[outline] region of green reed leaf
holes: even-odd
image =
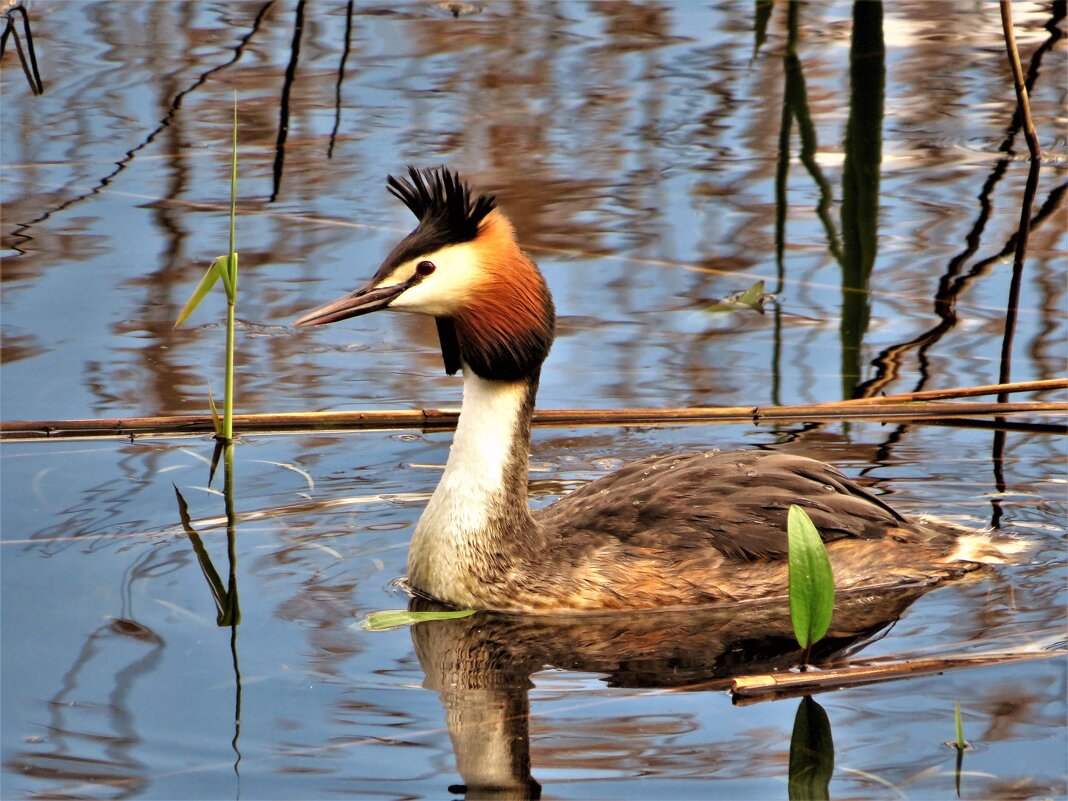
[[[223,429],[223,421],[218,413],[211,389],[209,384],[208,389],[208,396],[213,425],[216,436],[221,436]],[[213,475],[217,462],[217,457],[210,468]],[[209,477],[209,486],[211,481]]]
[[[403,610],[386,610],[371,613],[359,622],[360,627],[369,631],[382,631],[426,621],[459,619],[475,614],[475,610],[441,611],[432,611],[418,612]]]
[[[825,635],[829,627],[834,605],[834,579],[826,548],[817,530],[805,510],[795,504],[789,509],[788,524],[789,600],[791,619],[796,639],[801,647],[807,649]]]
[[[174,325],[174,329],[180,326],[196,308],[211,289],[219,278],[220,274],[216,267],[217,258],[208,268],[192,294],[180,313]]]
[[[218,280],[222,279],[229,300],[232,295],[230,278],[228,274],[229,266],[229,256],[218,256],[210,265],[179,315],[173,327],[178,328],[199,305],[203,298],[207,295]]]
[[[218,276],[222,281],[229,305],[233,305],[236,297],[236,286],[234,282],[234,277],[236,274],[236,269],[238,254],[232,253],[232,267],[230,254],[217,257],[212,264],[212,268],[218,272]]]

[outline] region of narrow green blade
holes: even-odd
[[[792,505],[789,511],[788,524],[789,599],[791,619],[796,639],[802,648],[807,648],[825,635],[830,623],[834,605],[834,579],[826,549],[818,532],[806,512],[800,506]]]
[[[228,301],[231,305],[234,303],[235,295],[235,285],[231,274],[236,275],[237,254],[233,253],[233,269],[230,265],[230,255],[219,256],[212,262],[212,268],[216,270],[223,283],[226,293]]]
[[[227,273],[229,258],[224,255],[216,258],[208,268],[179,315],[173,327],[178,328],[197,307],[219,279],[222,278],[229,298],[232,293],[229,284],[229,277]]]
[[[961,711],[959,699],[955,706],[955,717],[956,747],[960,750],[967,748],[967,744],[964,738],[963,732]]]
[[[426,621],[458,619],[474,615],[476,610],[414,612],[405,610],[388,610],[371,613],[358,623],[363,629],[371,631],[382,631]]]
[[[208,396],[214,431],[217,437],[221,437],[223,432],[223,425],[222,420],[218,413],[211,389],[209,384],[208,389]],[[217,458],[212,464],[211,471],[213,475],[217,462]],[[211,480],[209,476],[209,487]]]

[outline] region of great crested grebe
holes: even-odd
[[[541,367],[553,342],[555,310],[544,276],[517,244],[512,224],[497,207],[494,196],[473,192],[456,173],[443,168],[421,171],[409,165],[407,179],[388,178],[388,189],[416,215],[419,225],[395,247],[366,286],[299,318],[296,326],[317,326],[384,309],[435,316],[446,372],[463,371],[463,405],[444,473],[416,527],[408,554],[409,582],[415,591],[457,607],[517,611],[646,609],[782,596],[787,586],[786,516],[791,503],[805,507],[826,544],[839,589],[945,578],[976,568],[979,562],[999,562],[1000,550],[984,535],[930,521],[910,520],[827,464],[800,456],[774,452],[702,452],[646,458],[583,486],[545,509],[530,511],[527,488],[531,422]]]

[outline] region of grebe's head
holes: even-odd
[[[462,365],[486,380],[514,380],[536,374],[552,345],[555,316],[551,295],[539,270],[518,246],[512,225],[496,206],[495,196],[472,192],[456,173],[444,168],[420,170],[409,165],[407,178],[388,177],[389,191],[406,205],[420,220],[416,228],[395,246],[371,280],[362,288],[301,317],[294,325],[309,326],[333,322],[383,309],[435,316],[446,370],[453,375]]]

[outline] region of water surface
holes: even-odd
[[[240,113],[238,411],[257,412],[456,406],[460,382],[443,374],[432,323],[379,314],[312,331],[290,328],[296,316],[361,284],[413,220],[385,191],[385,173],[445,162],[497,196],[551,285],[560,315],[559,337],[544,371],[539,406],[600,408],[809,403],[852,396],[1056,377],[1065,373],[1065,180],[1063,3],[1014,3],[1018,37],[1044,151],[1008,364],[1002,360],[1014,241],[1028,172],[994,4],[774,4],[759,46],[752,3],[482,3],[451,12],[431,3],[36,2],[29,12],[45,93],[34,97],[10,47],[4,57],[0,190],[3,196],[2,415],[5,421],[205,413],[207,384],[221,395],[222,294],[175,331],[172,324],[210,259],[225,249],[231,103],[236,89]],[[411,530],[447,456],[448,432],[383,431],[246,437],[236,448],[234,565],[242,623],[219,628],[210,587],[180,518],[176,487],[225,586],[230,574],[223,499],[206,488],[211,441],[201,438],[6,442],[0,451],[3,597],[2,789],[5,797],[414,798],[462,797],[464,757],[431,630],[369,633],[354,625],[369,611],[407,605],[397,587]],[[1040,428],[995,433],[987,427],[853,424],[537,429],[530,484],[538,505],[631,459],[669,450],[764,447],[791,450],[833,462],[902,509],[1002,529],[1033,544],[1024,563],[974,575],[913,600],[894,627],[859,651],[864,658],[1054,647],[1065,640],[1065,441]],[[473,671],[451,678],[469,694],[492,684],[503,695],[463,695],[461,709],[512,711],[480,727],[482,752],[524,761],[546,798],[785,798],[796,699],[738,706],[723,691],[665,689],[671,671],[625,675],[568,660],[550,630],[522,654],[552,657],[530,677]],[[954,798],[953,704],[960,700],[967,739],[960,797],[1053,797],[1067,792],[1063,658],[851,689],[819,696],[835,737],[831,797]],[[778,299],[766,312],[707,313],[705,307],[762,279]]]

